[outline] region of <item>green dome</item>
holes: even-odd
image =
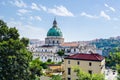
[[[57,36],[62,37],[63,36],[61,31],[60,28],[59,28],[55,26],[51,27],[53,28],[50,28],[47,34],[47,36]]]
[[[53,25],[53,27],[49,29],[48,34],[47,32],[47,36],[57,36],[62,37],[63,36],[61,31],[60,28],[57,27],[57,22],[54,18]]]

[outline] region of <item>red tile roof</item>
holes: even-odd
[[[95,61],[101,61],[105,58],[104,57],[100,55],[95,53],[96,54],[89,54],[81,53],[77,53],[79,54],[75,54],[67,57],[64,59],[71,59],[78,60],[82,60]]]

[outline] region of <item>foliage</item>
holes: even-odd
[[[120,73],[120,64],[118,64],[117,63],[116,68],[118,72],[119,75]]]
[[[62,80],[62,77],[59,75],[54,75],[53,74],[52,79],[49,80]]]
[[[23,41],[22,43],[20,39],[19,38],[19,34],[17,29],[15,28],[11,28],[6,25],[6,23],[4,23],[1,19],[0,22],[0,79],[3,80],[28,80],[30,79],[29,72],[29,63],[32,59],[32,53],[27,50],[25,45]]]
[[[91,80],[105,80],[104,75],[100,74],[94,74],[93,73],[92,78]]]
[[[120,80],[120,64],[117,64],[116,67],[118,74],[118,75],[117,79]]]
[[[64,51],[62,50],[61,50],[56,53],[60,56],[63,56],[64,55]]]
[[[47,62],[50,63],[51,61],[51,59],[48,59]]]
[[[51,62],[51,59],[48,59],[47,62],[44,63],[47,65],[52,64],[56,64],[53,62]]]
[[[103,39],[98,39],[90,42],[90,44],[96,45],[97,47],[98,48],[103,50],[103,54],[104,56],[108,56],[111,51],[113,53],[118,51],[119,53],[120,49],[120,38],[118,37],[114,37],[116,38]]]
[[[31,79],[36,79],[36,78],[41,76],[42,75],[43,75],[42,71],[43,67],[40,65],[43,64],[39,59],[40,58],[36,58],[36,59],[31,61],[30,64],[30,69],[29,67],[31,74]]]
[[[105,80],[103,75],[101,74],[90,74],[85,72],[80,69],[81,68],[76,67],[75,69],[74,67],[74,72],[78,73],[77,74],[78,80]]]
[[[111,54],[107,57],[106,58],[106,66],[110,67],[111,68],[115,68],[116,70],[116,65],[119,64],[120,64],[120,52],[117,52],[113,53],[109,53]]]
[[[64,62],[59,62],[56,64],[62,64]]]
[[[14,27],[15,28],[9,28],[4,21],[0,20],[0,42],[4,41],[8,41],[10,39],[17,40],[19,36],[18,30]]]
[[[48,68],[47,63],[42,63],[41,65],[43,69],[47,69]]]
[[[109,53],[111,54],[107,57],[106,58],[106,66],[111,68],[117,70],[118,74],[118,80],[120,80],[120,52],[117,52],[113,53]]]
[[[21,42],[23,42],[26,47],[27,47],[29,43],[29,39],[28,38],[24,38],[24,36],[21,40]]]

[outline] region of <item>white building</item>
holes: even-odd
[[[47,33],[47,37],[45,39],[45,45],[32,47],[28,47],[29,50],[33,52],[33,59],[37,58],[38,57],[39,57],[41,61],[45,62],[49,59],[50,59],[54,62],[61,62],[62,60],[62,58],[55,53],[59,52],[57,51],[64,50],[65,54],[68,55],[74,54],[77,53],[89,53],[87,54],[92,53],[97,53],[97,50],[95,46],[85,44],[81,44],[76,42],[64,42],[63,34],[62,33],[60,29],[57,25],[57,21],[55,20],[54,19],[53,24],[52,29],[51,27]]]

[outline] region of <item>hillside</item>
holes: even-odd
[[[113,52],[120,51],[120,36],[116,36],[118,37],[113,37],[106,39],[98,39],[90,41],[90,44],[96,45],[96,47],[103,50],[103,54],[104,56],[108,56],[109,52]]]

